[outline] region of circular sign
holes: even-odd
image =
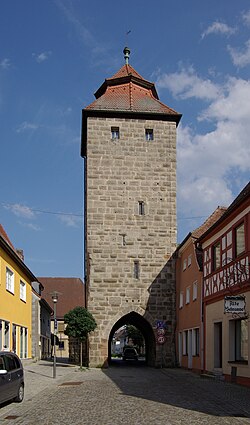
[[[158,336],[157,339],[158,344],[164,344],[166,339],[165,340],[165,336]]]
[[[161,336],[165,335],[165,329],[162,328],[158,328],[157,331],[157,335]]]

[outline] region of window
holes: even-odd
[[[248,319],[238,319],[230,321],[229,327],[230,343],[230,361],[241,361],[248,362]]]
[[[244,223],[240,224],[235,230],[235,251],[236,257],[238,256],[245,251],[245,234]]]
[[[188,258],[188,267],[191,266],[191,261],[192,255],[189,255]]]
[[[187,262],[186,258],[183,262],[183,271],[186,270],[187,266]]]
[[[183,306],[184,300],[184,296],[183,292],[180,292],[179,307],[180,308],[184,307]]]
[[[120,137],[119,131],[119,127],[111,127],[111,137],[114,141],[114,139],[118,139],[120,138],[119,135]]]
[[[120,235],[122,236],[122,246],[126,246],[126,235],[124,234]]]
[[[145,129],[145,139],[148,141],[152,141],[153,139],[153,129]]]
[[[26,302],[26,283],[20,280],[20,298],[21,300]]]
[[[183,355],[187,355],[188,353],[188,332],[187,330],[183,332]]]
[[[186,304],[189,304],[190,302],[190,287],[187,287],[186,290]]]
[[[221,246],[220,242],[217,242],[213,247],[213,266],[214,270],[217,270],[221,265]]]
[[[138,211],[139,215],[145,215],[145,205],[143,201],[139,201],[138,204]]]
[[[14,294],[14,274],[7,266],[6,268],[6,289],[12,293]]]
[[[140,271],[139,265],[139,261],[134,261],[134,277],[135,279],[139,279]]]
[[[4,345],[8,348],[9,348],[10,340],[10,326],[9,322],[5,321],[4,324]]]
[[[197,299],[198,285],[196,280],[193,284],[193,301]]]
[[[192,356],[199,356],[199,347],[200,341],[199,332],[199,328],[196,328],[192,330]]]

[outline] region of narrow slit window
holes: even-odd
[[[120,138],[119,127],[111,127],[111,137],[113,140],[118,139]]]
[[[120,236],[122,236],[122,246],[126,246],[126,235],[124,234]]]
[[[145,129],[145,139],[148,141],[152,141],[154,139],[153,134],[153,129]]]
[[[143,201],[139,201],[138,204],[138,211],[139,215],[145,215],[145,205]]]
[[[139,279],[140,273],[140,268],[139,261],[134,261],[134,277],[135,279]]]

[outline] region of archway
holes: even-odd
[[[132,311],[119,319],[114,325],[111,330],[109,335],[108,348],[108,363],[111,364],[111,344],[114,333],[124,325],[132,325],[136,327],[142,334],[144,338],[145,342],[145,354],[146,364],[150,366],[155,366],[156,346],[155,336],[152,327],[148,321],[143,317],[139,314],[133,311]]]

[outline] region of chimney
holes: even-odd
[[[16,249],[17,254],[24,263],[24,253],[22,249]]]

